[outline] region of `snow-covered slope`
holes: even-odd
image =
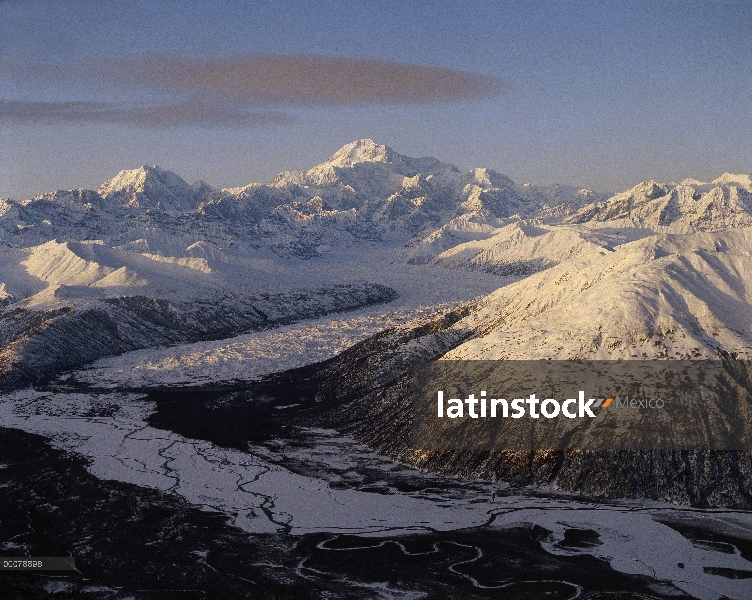
[[[331,422],[347,429],[369,447],[401,461],[449,475],[501,480],[521,485],[534,485],[609,496],[637,495],[674,502],[748,507],[752,488],[749,452],[690,453],[652,452],[647,464],[640,453],[620,453],[618,462],[595,450],[587,454],[543,451],[537,453],[421,451],[412,449],[411,368],[416,362],[441,360],[562,359],[690,360],[712,358],[752,359],[752,228],[682,234],[630,229],[637,239],[626,240],[621,229],[570,230],[571,238],[558,247],[574,248],[590,235],[597,236],[592,246],[543,270],[502,287],[481,300],[424,316],[381,333],[344,351],[319,374],[322,383],[319,398],[329,402]],[[557,229],[554,235],[565,235],[566,229]]]
[[[466,269],[508,276],[523,277],[545,269],[583,253],[603,250],[622,241],[619,237],[600,234],[584,228],[545,225],[541,220],[511,220],[496,220],[500,227],[494,227],[487,221],[480,223],[474,218],[478,213],[457,218],[419,242],[409,247],[405,254],[410,263],[438,265],[448,268]]]
[[[215,191],[209,186],[201,181],[191,186],[173,172],[160,169],[159,167],[145,165],[138,169],[122,171],[116,176],[101,185],[97,192],[105,199],[116,205],[134,208],[172,210],[170,211],[186,211],[195,210],[201,202],[209,200]]]
[[[557,358],[564,359],[664,358],[685,359],[714,357],[723,349],[752,359],[752,228],[743,228],[725,232],[688,234],[660,234],[622,245],[611,251],[603,250],[587,253],[497,291],[487,297],[466,324],[480,334],[447,354],[447,358],[494,359],[508,358],[535,359]]]

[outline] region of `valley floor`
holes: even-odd
[[[0,590],[74,591],[87,598],[203,597],[222,589],[223,597],[265,597],[266,590],[291,597],[298,593],[329,594],[334,597],[414,598],[453,595],[482,598],[502,589],[507,598],[606,598],[619,591],[621,598],[749,598],[752,594],[752,514],[743,511],[697,509],[640,501],[602,501],[558,493],[514,490],[495,483],[442,478],[399,465],[372,453],[336,431],[291,427],[288,413],[295,410],[294,382],[283,379],[274,384],[215,393],[176,387],[139,394],[28,389],[5,396],[0,404],[0,479],[3,489],[2,554],[46,555],[52,553],[77,556],[78,573],[72,576],[3,574]]]

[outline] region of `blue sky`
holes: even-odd
[[[725,171],[752,172],[752,4],[748,2],[387,2],[43,2],[0,0],[0,197],[26,198],[42,190],[96,186],[122,169],[157,163],[191,181],[202,179],[217,187],[269,181],[280,170],[313,166],[353,139],[368,137],[411,156],[433,156],[464,168],[487,165],[521,182],[573,184],[618,191],[647,179],[715,178]]]

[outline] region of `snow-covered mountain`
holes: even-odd
[[[744,228],[724,232],[685,234],[658,234],[620,245],[611,251],[595,246],[547,270],[500,289],[484,299],[467,323],[478,336],[447,353],[446,358],[496,359],[678,359],[711,358],[723,351],[752,359],[752,229]]]
[[[501,288],[481,303],[474,319],[503,312],[505,329],[473,324],[470,346],[451,350],[459,356],[540,356],[575,357],[596,348],[598,356],[642,356],[658,331],[682,331],[682,344],[661,346],[660,356],[693,356],[748,347],[749,333],[744,321],[727,322],[725,314],[746,315],[731,305],[747,306],[746,291],[720,272],[744,274],[752,215],[751,177],[726,173],[711,183],[689,180],[676,184],[651,181],[610,197],[582,187],[520,185],[494,170],[476,167],[467,172],[433,158],[410,158],[367,139],[345,145],[328,160],[307,170],[282,172],[270,183],[218,189],[201,182],[190,185],[174,173],[151,166],[120,172],[96,191],[83,189],[45,193],[24,201],[0,200],[0,334],[3,372],[28,373],[17,381],[51,374],[109,354],[170,343],[220,337],[402,296],[426,296],[432,305],[460,301]],[[106,340],[69,360],[52,359],[42,368],[42,352],[27,350],[65,322],[90,324],[92,338]],[[583,314],[584,308],[626,317],[605,322],[590,318],[582,327],[567,320],[567,312]],[[608,285],[623,291],[608,307],[603,296],[588,297],[584,290]],[[494,353],[493,336],[513,336],[515,352]],[[478,280],[462,294],[454,284],[438,284],[471,274]],[[543,333],[549,322],[557,322],[560,340]],[[696,324],[711,318],[703,327],[713,335],[698,334]],[[717,295],[725,284],[735,295]],[[523,302],[527,312],[519,313],[513,308]],[[480,343],[484,329],[491,338]]]
[[[143,239],[158,249],[169,235],[174,242],[167,252],[173,255],[196,243],[223,239],[240,255],[263,248],[281,256],[311,257],[320,254],[319,247],[377,242],[402,245],[418,234],[426,236],[452,219],[480,212],[483,219],[552,214],[552,207],[565,214],[582,205],[584,199],[598,199],[592,192],[563,187],[539,188],[529,185],[517,186],[509,178],[487,169],[474,169],[467,173],[432,158],[408,158],[370,140],[361,140],[345,146],[330,159],[306,171],[292,171],[279,174],[270,185],[252,184],[239,188],[215,189],[200,181],[191,185],[170,171],[148,166],[122,172],[102,185],[97,192],[83,189],[42,194],[24,201],[3,200],[0,239],[25,248],[54,239],[62,241],[101,240],[112,246],[123,246]]]
[[[748,185],[749,176],[731,175],[727,173],[710,184],[705,184],[691,180],[675,186],[653,181],[641,184],[625,192],[616,195],[603,202],[590,203],[566,220],[571,223],[584,223],[593,221],[606,222],[611,221],[618,225],[655,227],[675,224],[706,231],[716,231],[752,225],[752,186]]]
[[[200,181],[191,186],[173,172],[163,170],[156,166],[144,166],[138,169],[122,171],[116,176],[101,185],[98,191],[101,196],[115,205],[133,208],[156,209],[178,212],[195,211],[202,202],[208,201],[215,192],[210,186]]]
[[[214,189],[202,182],[190,185],[172,172],[148,166],[118,174],[95,191],[83,189],[42,194],[25,201],[4,200],[1,206],[0,239],[18,247],[29,247],[55,239],[62,241],[101,240],[109,246],[124,246],[145,240],[153,250],[180,257],[193,245],[220,242],[224,252],[244,256],[254,255],[312,258],[336,246],[349,247],[372,243],[411,247],[405,259],[415,262],[428,262],[460,243],[484,241],[515,220],[534,219],[551,226],[603,222],[619,227],[681,227],[710,231],[750,225],[752,205],[749,177],[725,174],[714,182],[672,185],[649,181],[611,198],[583,188],[562,186],[540,187],[529,184],[518,185],[505,176],[482,167],[463,173],[455,167],[432,158],[409,158],[370,140],[360,140],[343,147],[328,160],[305,171],[287,171],[276,177],[270,185],[252,184],[239,188]],[[485,264],[483,257],[467,265]]]

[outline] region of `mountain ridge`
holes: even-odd
[[[646,223],[663,225],[677,221],[701,228],[715,227],[713,215],[697,214],[693,220],[679,207],[679,218],[674,218],[666,206],[644,207],[643,213],[632,215],[631,208],[635,201],[641,206],[653,200],[672,195],[671,201],[680,205],[718,189],[714,204],[735,204],[729,210],[737,212],[738,223],[746,226],[748,220],[740,214],[752,211],[752,179],[749,175],[725,173],[710,183],[688,178],[679,184],[650,181],[642,182],[626,191],[606,196],[578,186],[516,184],[508,177],[489,168],[479,167],[462,174],[455,166],[431,157],[413,158],[397,153],[391,148],[368,139],[360,139],[343,146],[328,159],[306,170],[282,172],[268,184],[253,183],[233,188],[215,188],[202,181],[189,184],[174,172],[147,165],[134,169],[121,171],[94,191],[85,189],[41,193],[30,199],[19,202],[10,199],[4,200],[4,212],[8,213],[15,204],[26,206],[42,201],[86,205],[106,211],[131,210],[213,214],[248,220],[246,213],[254,213],[252,220],[258,221],[287,200],[321,197],[327,208],[338,210],[363,209],[365,204],[376,198],[392,204],[402,198],[410,200],[449,195],[442,204],[456,208],[478,208],[484,205],[479,195],[490,190],[507,195],[513,204],[529,207],[527,217],[536,212],[545,220],[564,215],[572,222],[605,221],[628,218],[638,225]],[[626,194],[633,199],[620,209],[615,208]],[[272,198],[275,189],[285,189],[289,195]],[[223,204],[226,209],[215,211],[217,204]],[[379,213],[372,209],[372,217]]]

